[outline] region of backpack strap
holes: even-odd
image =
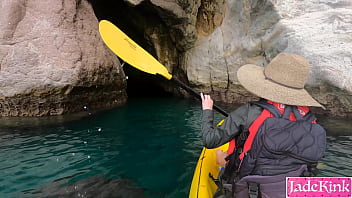
[[[284,114],[281,114],[281,113],[276,107],[271,104],[270,104],[265,101],[261,100],[257,102],[253,102],[250,104],[254,104],[268,110],[271,113],[276,117],[289,119],[289,116],[291,112],[293,112],[296,119],[297,120],[304,120],[310,122],[311,122],[316,119],[315,115],[310,111],[303,117],[300,113],[297,107],[297,106],[286,105],[285,111]]]
[[[317,119],[314,114],[310,111],[302,118],[305,120],[309,122],[311,122]]]
[[[252,104],[254,104],[265,109],[266,109],[276,117],[280,117],[279,118],[283,116],[279,110],[274,106],[273,105],[263,101],[260,101],[256,102],[252,102]]]
[[[304,120],[303,116],[302,116],[297,107],[298,106],[295,106],[291,109],[293,109],[293,112],[295,117],[297,121],[302,120]]]
[[[284,113],[282,117],[285,119],[290,120],[290,115],[292,111],[293,113],[293,108],[294,110],[293,106],[289,105],[285,105]]]
[[[316,118],[314,114],[310,111],[303,116],[301,114],[299,111],[297,106],[292,106],[293,108],[293,112],[296,119],[297,120],[299,121],[302,120],[309,122],[311,122],[315,120],[316,120]]]

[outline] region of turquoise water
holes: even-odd
[[[198,102],[172,98],[145,98],[129,100],[128,104],[118,108],[94,114],[69,122],[61,118],[56,121],[52,119],[33,120],[32,126],[27,124],[19,124],[15,127],[8,126],[0,128],[0,197],[124,197],[169,197],[182,198],[187,197],[191,182],[194,168],[198,159],[202,146],[200,128],[200,119],[201,115],[200,106]],[[328,138],[328,151],[323,161],[321,176],[352,176],[352,152],[350,148],[352,136],[336,136]],[[223,118],[217,114],[217,120]]]

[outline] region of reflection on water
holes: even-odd
[[[96,114],[71,122],[62,122],[55,124],[42,122],[43,125],[12,127],[8,126],[0,128],[0,168],[1,175],[0,180],[0,197],[38,197],[46,195],[50,190],[59,194],[66,192],[68,196],[74,194],[78,196],[92,190],[84,188],[90,186],[89,178],[95,178],[98,174],[100,183],[113,182],[113,186],[119,185],[119,188],[127,185],[118,181],[131,181],[128,185],[142,190],[147,197],[187,197],[194,169],[201,147],[199,124],[200,112],[198,106],[193,106],[189,101],[173,99],[144,99],[131,101],[125,106]],[[95,185],[93,189],[98,193],[103,193],[105,189]],[[71,187],[87,183],[78,191],[73,191]],[[142,197],[127,193],[122,197]],[[68,183],[65,188],[60,183]]]
[[[47,123],[45,119],[34,119],[35,125],[28,126],[29,121],[15,127],[8,122],[0,128],[0,197],[95,197],[99,195],[103,197],[165,197],[182,198],[187,197],[193,174],[194,169],[202,147],[200,128],[200,104],[192,101],[163,98],[146,98],[130,100],[125,106],[108,111],[101,112],[90,116],[76,118],[70,122],[61,117],[56,123],[51,117]],[[352,139],[352,127],[346,123],[338,124],[333,121],[331,126],[327,120],[326,125],[330,134],[338,127],[345,136],[328,136],[328,149],[322,167],[321,176],[352,176],[350,143]],[[222,115],[216,114],[217,121],[222,119]]]

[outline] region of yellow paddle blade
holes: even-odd
[[[164,66],[151,55],[126,35],[118,28],[110,22],[106,20],[99,21],[99,31],[102,38],[106,45],[118,56],[126,62],[132,66],[144,72],[152,74],[159,74],[166,78],[166,79],[171,80],[191,94],[200,99],[200,95],[194,90],[185,84],[175,78],[170,74],[165,66]],[[214,109],[226,116],[228,116],[228,113],[216,105],[214,103]]]
[[[99,21],[99,31],[102,38],[105,43],[116,55],[129,64],[134,67],[144,72],[152,74],[160,74],[169,80],[173,77],[168,71],[165,66],[164,66],[151,55],[126,35],[120,29],[110,22],[106,20]]]
[[[323,169],[327,167],[324,163],[319,162],[317,166],[318,169]]]

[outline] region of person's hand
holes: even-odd
[[[226,161],[225,159],[227,156],[227,152],[223,152],[222,150],[216,150],[216,161],[219,166],[224,167],[226,165]]]
[[[203,95],[203,93],[200,93],[201,98],[202,102],[202,109],[205,110],[207,109],[212,110],[213,108],[213,101],[210,96],[211,95]]]

